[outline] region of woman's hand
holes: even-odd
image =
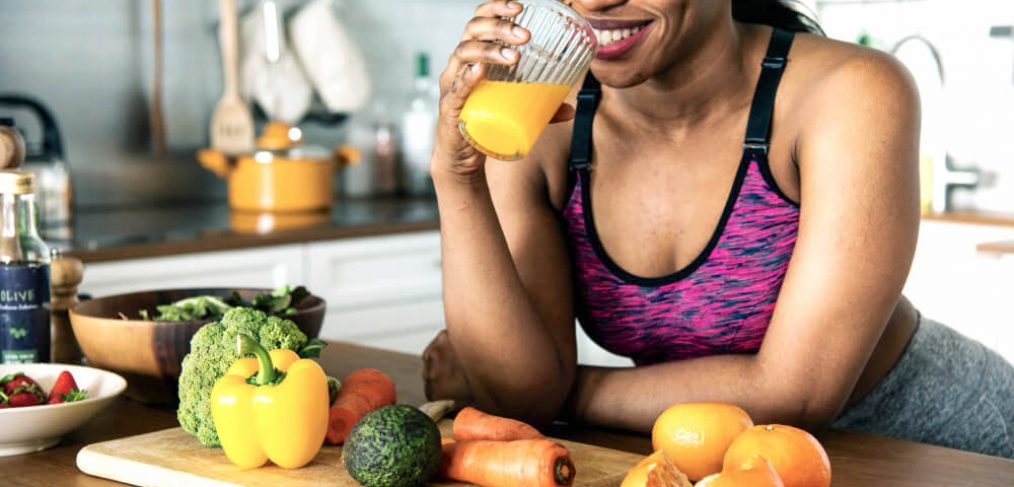
[[[440,78],[441,101],[433,157],[430,170],[435,178],[445,175],[471,177],[478,174],[486,157],[470,145],[459,132],[458,124],[462,108],[468,96],[483,76],[486,64],[513,65],[519,60],[521,54],[503,44],[519,45],[528,41],[531,33],[508,20],[521,13],[522,7],[518,2],[506,0],[492,0],[477,7],[475,15],[467,24],[462,39],[452,54]]]
[[[458,359],[451,344],[447,330],[442,330],[431,342],[424,351],[422,357],[424,362],[423,375],[426,396],[428,400],[447,399],[453,399],[457,405],[462,406],[473,403],[470,386],[468,381],[458,364]]]
[[[452,54],[439,82],[441,93],[440,110],[430,171],[435,179],[447,176],[462,177],[467,180],[479,175],[486,156],[471,146],[461,135],[458,126],[462,108],[468,96],[485,74],[486,64],[515,65],[520,59],[520,52],[505,45],[519,46],[530,40],[530,32],[509,20],[521,13],[522,5],[516,1],[504,0],[492,0],[477,7],[474,18],[468,22],[460,42]],[[552,121],[568,120],[573,117],[573,108],[568,105],[563,105]]]

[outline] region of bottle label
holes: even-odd
[[[0,363],[29,363],[49,360],[50,312],[49,308],[50,296],[50,271],[48,263],[39,265],[20,265],[0,266],[0,335]]]

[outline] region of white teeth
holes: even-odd
[[[637,27],[633,28],[604,30],[595,30],[596,37],[600,46],[605,46],[627,38],[635,34],[641,30],[641,27]]]

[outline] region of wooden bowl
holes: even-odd
[[[176,381],[179,377],[182,359],[189,352],[191,336],[210,320],[163,322],[138,319],[123,319],[120,315],[132,318],[140,317],[140,310],[154,311],[157,306],[200,295],[228,296],[235,290],[247,301],[260,292],[270,292],[270,289],[209,288],[205,289],[182,289],[140,292],[97,298],[81,302],[69,312],[74,335],[86,358],[89,365],[118,372],[128,379],[128,395],[145,402],[166,402],[172,400]],[[283,316],[294,322],[308,338],[317,338],[323,321],[326,303],[320,298],[311,294],[300,303],[295,314]],[[171,385],[170,390],[166,390],[166,385]]]

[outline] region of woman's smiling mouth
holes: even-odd
[[[632,21],[620,20],[588,19],[597,37],[599,47],[596,59],[607,60],[618,58],[633,48],[649,29],[653,21]]]

